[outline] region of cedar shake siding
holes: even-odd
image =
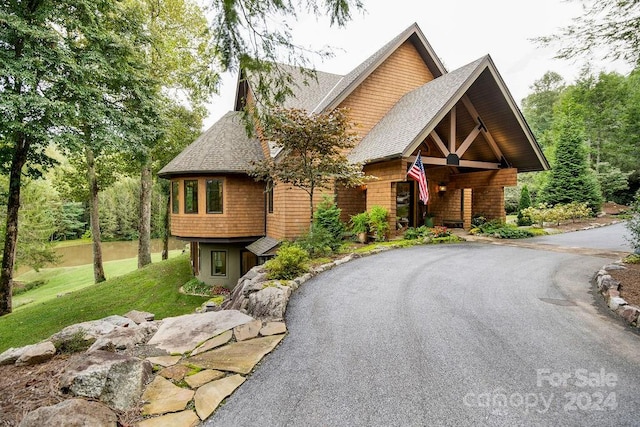
[[[356,126],[356,130],[362,139],[389,111],[403,95],[415,89],[432,80],[433,76],[425,64],[412,42],[406,41],[370,75],[339,105],[343,108],[347,108],[352,119]]]
[[[171,182],[178,182],[179,213],[171,215],[171,234],[179,238],[224,239],[246,237],[263,236],[265,232],[265,199],[264,184],[257,182],[245,175],[208,175],[210,176],[187,177],[174,178]],[[223,213],[207,213],[206,182],[211,179],[220,180],[223,186]],[[185,213],[184,180],[198,180],[198,213]]]
[[[309,231],[310,221],[310,206],[309,196],[307,192],[301,189],[285,184],[280,183],[274,186],[274,206],[273,213],[267,213],[267,223],[266,234],[271,237],[281,240],[292,239],[299,237]],[[322,202],[324,195],[332,196],[333,192],[319,189],[315,189],[314,196],[314,210],[318,204]]]

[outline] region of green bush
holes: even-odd
[[[187,282],[183,286],[183,290],[186,294],[195,295],[205,296],[210,295],[211,291],[211,287],[205,283],[194,277]]]
[[[375,240],[379,242],[386,240],[387,234],[389,232],[390,228],[388,220],[388,211],[383,207],[375,205],[377,206],[373,206],[369,212],[369,224],[370,228],[374,235]]]
[[[570,220],[574,221],[577,219],[586,218],[593,215],[591,208],[588,207],[587,203],[572,202],[567,204],[558,204],[553,207],[544,203],[539,204],[538,207],[530,207],[522,210],[521,213],[529,218],[540,227],[544,227],[544,223],[554,223],[559,225],[563,221]]]
[[[369,214],[367,211],[351,216],[350,221],[350,228],[353,234],[368,233],[369,231],[369,225],[370,219]]]
[[[519,226],[529,226],[533,224],[533,220],[527,215],[523,214],[523,210],[529,208],[531,205],[531,200],[528,188],[528,186],[524,185],[521,192],[518,209],[517,224]]]
[[[429,238],[440,238],[452,236],[450,230],[446,227],[439,226],[431,227],[421,226],[417,228],[410,227],[406,230],[404,236],[404,240],[409,240]]]
[[[340,242],[342,241],[346,228],[345,224],[340,219],[341,209],[337,207],[333,199],[327,196],[325,196],[314,212],[314,217],[313,224],[315,229],[319,227],[325,229],[330,235],[335,242]]]
[[[308,271],[308,266],[309,256],[308,252],[296,244],[285,242],[279,250],[275,258],[265,263],[265,267],[268,279],[283,280],[291,280],[302,275]]]
[[[521,229],[513,225],[503,223],[503,222],[497,219],[494,219],[479,226],[472,234],[482,234],[497,238],[508,239],[515,239],[533,237],[533,233],[526,229]]]
[[[471,221],[471,224],[473,228],[477,228],[486,223],[488,220],[484,214],[480,213],[476,214],[474,214]]]
[[[631,236],[628,240],[636,253],[640,253],[640,190],[636,195],[636,199],[632,206],[631,210],[633,217],[627,221],[626,226],[630,232]]]
[[[296,245],[305,250],[308,254],[310,256],[314,258],[330,255],[340,247],[343,241],[339,240],[336,240],[334,236],[325,228],[314,224],[311,228],[310,231],[295,241]]]
[[[40,287],[48,283],[44,280],[35,280],[22,285],[17,285],[18,282],[14,282],[14,285],[12,289],[12,295],[15,296]]]

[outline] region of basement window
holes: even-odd
[[[211,276],[226,276],[226,251],[211,251]]]

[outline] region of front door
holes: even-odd
[[[413,182],[398,182],[396,185],[396,230],[402,231],[409,227],[415,226],[414,217],[414,209]]]

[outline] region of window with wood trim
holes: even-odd
[[[227,257],[227,251],[211,251],[211,276],[227,276],[227,267],[226,263]]]
[[[207,209],[206,213],[223,213],[223,181],[218,179],[211,179],[206,181]]]
[[[171,184],[171,195],[172,213],[174,214],[178,214],[179,212],[179,182],[177,181],[172,181]]]
[[[274,191],[273,184],[270,184],[267,191],[267,209],[268,213],[273,213],[274,211]]]
[[[184,213],[198,213],[198,180],[184,180]]]

